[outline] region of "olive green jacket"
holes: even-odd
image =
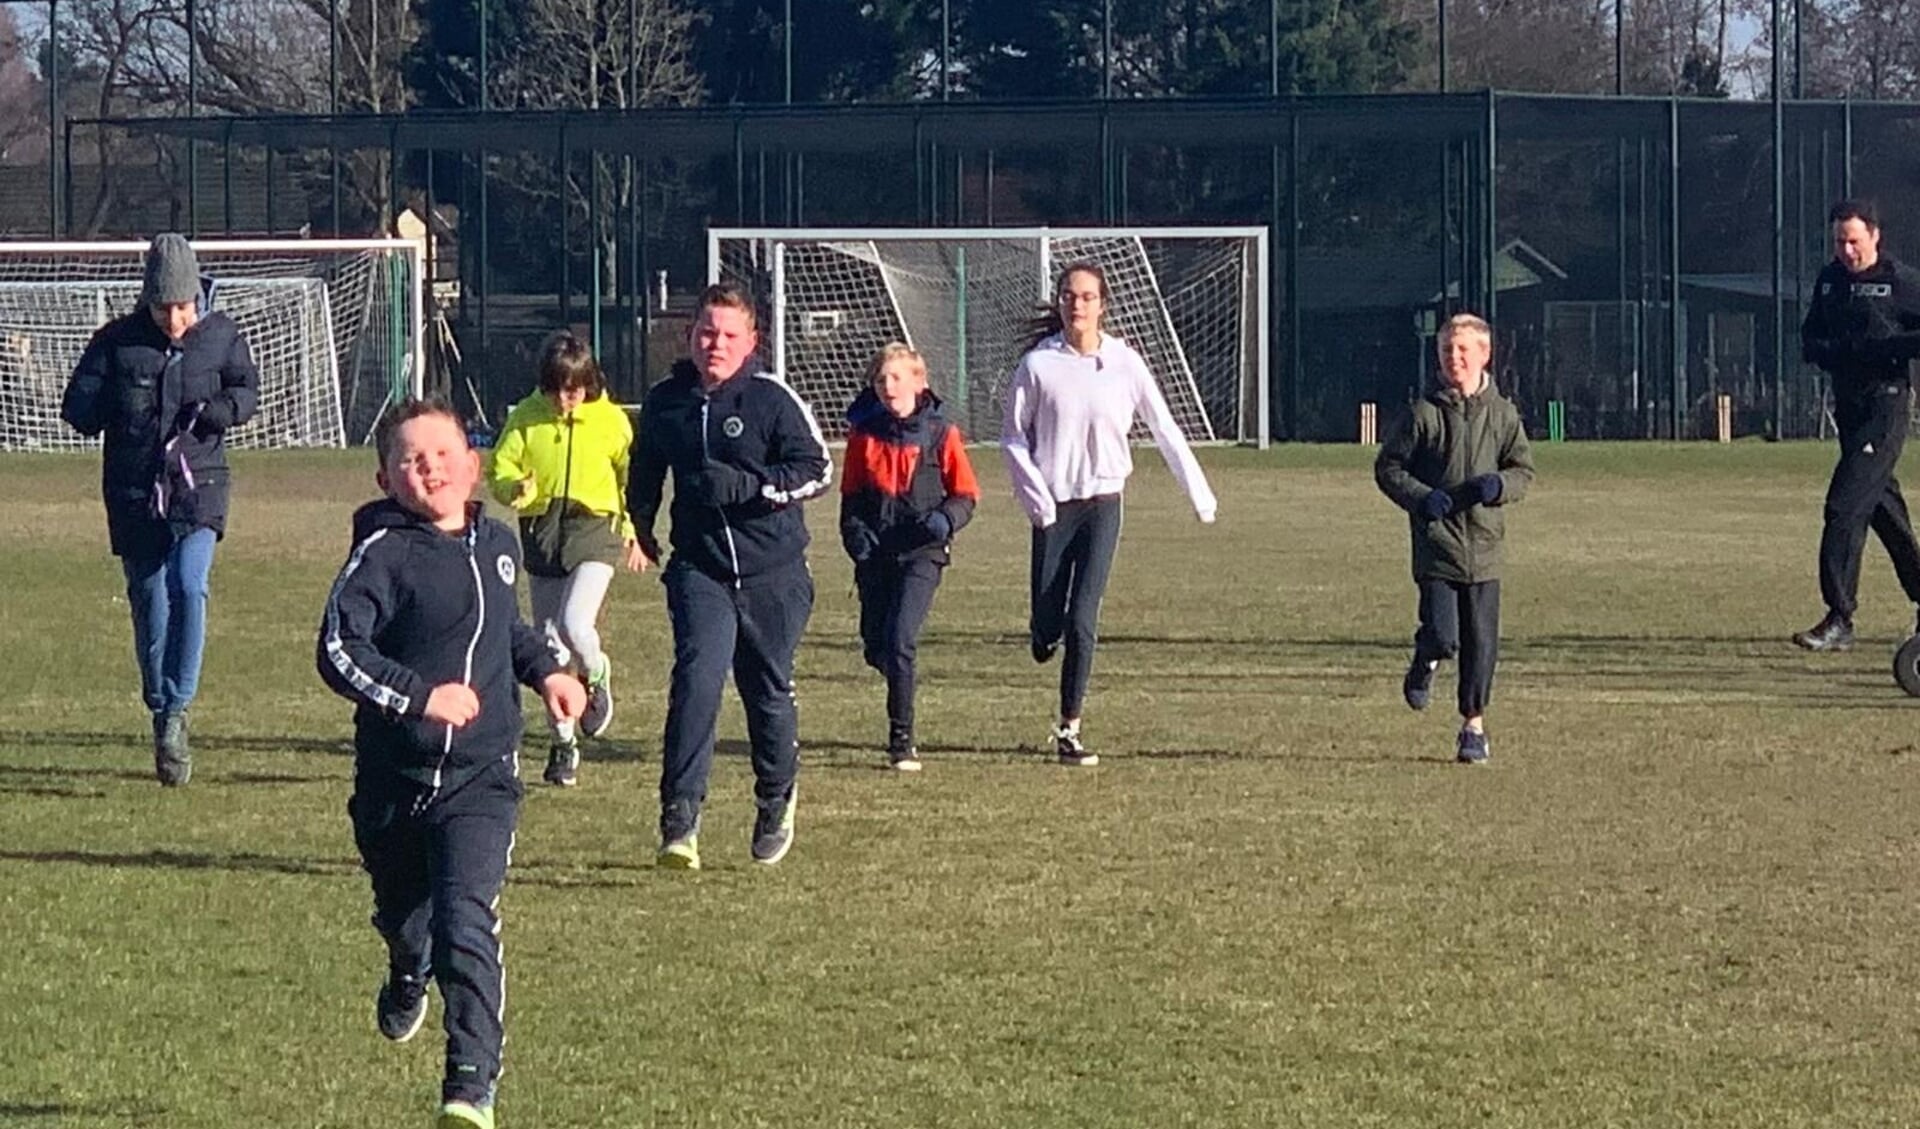
[[[1375,481],[1384,494],[1408,513],[1412,544],[1412,570],[1415,581],[1440,580],[1467,584],[1499,579],[1503,559],[1504,508],[1524,498],[1535,474],[1530,448],[1518,409],[1498,392],[1489,373],[1478,392],[1466,396],[1449,387],[1437,390],[1415,403],[1394,426],[1375,460]],[[1420,514],[1422,503],[1433,490],[1447,490],[1455,500],[1452,512],[1438,521],[1427,521]],[[1497,473],[1502,481],[1501,497],[1492,505],[1481,505],[1477,491],[1468,485],[1474,478]]]

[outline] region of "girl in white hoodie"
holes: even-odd
[[[1001,442],[1017,498],[1032,524],[1030,637],[1034,660],[1045,663],[1064,641],[1059,720],[1052,734],[1060,764],[1084,767],[1099,763],[1081,739],[1081,720],[1097,636],[1097,617],[1121,530],[1123,487],[1133,468],[1128,437],[1136,418],[1142,419],[1203,523],[1215,521],[1216,498],[1144,360],[1126,343],[1102,330],[1110,294],[1104,272],[1092,263],[1074,263],[1060,273],[1055,305],[1033,323],[1028,350],[1015,368],[1007,393]]]

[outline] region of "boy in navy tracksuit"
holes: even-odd
[[[390,497],[364,506],[354,515],[354,547],[327,600],[317,648],[319,674],[332,689],[355,702],[356,785],[348,806],[355,838],[374,893],[373,923],[389,947],[389,971],[376,1000],[380,1033],[398,1042],[412,1038],[424,1021],[429,977],[441,985],[447,1043],[439,1129],[492,1129],[494,1084],[500,1072],[504,991],[495,905],[504,882],[521,795],[516,749],[523,729],[517,682],[538,688],[554,717],[578,718],[585,705],[585,688],[559,664],[542,636],[520,620],[515,591],[520,555],[515,535],[472,500],[480,464],[458,419],[443,402],[411,402],[391,415],[379,432],[380,484]]]
[[[673,556],[663,575],[675,648],[663,745],[659,865],[697,870],[699,815],[705,799],[722,689],[730,669],[746,710],[757,810],[750,851],[755,863],[776,864],[792,846],[798,729],[793,690],[794,655],[812,607],[813,583],[804,557],[809,538],[799,504],[828,488],[832,464],[812,413],[788,385],[762,368],[753,353],[758,341],[752,301],[736,287],[715,285],[702,294],[699,314],[690,331],[691,360],[682,362],[646,396],[628,484],[628,509],[641,549],[651,562],[661,559],[654,528],[668,469],[675,480],[670,522]]]
[[[878,351],[869,367],[868,384],[847,411],[849,428],[842,485],[841,533],[844,547],[854,563],[865,661],[887,679],[888,759],[894,769],[912,772],[921,768],[913,736],[917,642],[950,555],[951,538],[969,521],[980,494],[959,427],[945,419],[939,399],[928,390],[925,360],[909,346],[895,342]]]

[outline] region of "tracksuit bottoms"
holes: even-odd
[[[1063,720],[1081,717],[1091,675],[1099,612],[1120,536],[1123,518],[1123,503],[1119,493],[1058,503],[1053,525],[1032,531],[1030,592],[1031,598],[1030,635],[1035,659],[1044,661],[1064,639],[1065,650],[1060,683],[1060,715]]]
[[[1498,656],[1500,605],[1500,582],[1460,583],[1432,578],[1418,582],[1418,625],[1414,647],[1415,660],[1432,663],[1458,657],[1458,709],[1463,718],[1481,716],[1489,703]]]

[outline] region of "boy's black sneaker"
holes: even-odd
[[[1410,663],[1403,679],[1403,698],[1408,706],[1417,711],[1427,708],[1438,662],[1415,657]]]
[[[555,741],[551,746],[543,777],[548,784],[561,787],[571,787],[577,785],[577,773],[579,762],[579,750],[577,742],[567,742]]]
[[[797,805],[797,790],[790,787],[786,799],[772,808],[762,807],[757,810],[750,853],[754,862],[763,865],[772,865],[781,861],[791,848],[794,835],[795,809]]]
[[[1458,736],[1456,756],[1456,762],[1463,764],[1476,765],[1486,763],[1490,757],[1490,748],[1488,738],[1484,732],[1463,727]]]
[[[908,744],[903,746],[893,746],[888,749],[889,766],[894,770],[902,772],[919,772],[923,768],[915,746]]]
[[[380,1033],[391,1041],[404,1043],[417,1034],[424,1022],[427,1011],[427,977],[419,975],[403,975],[390,972],[388,978],[380,987],[376,1001],[376,1021]]]
[[[1057,642],[1045,641],[1035,637],[1030,640],[1030,649],[1035,662],[1043,664],[1051,660],[1057,649]]]
[[[1057,758],[1061,765],[1071,767],[1096,767],[1100,761],[1098,755],[1088,750],[1082,741],[1077,728],[1073,729],[1058,726],[1053,733]]]
[[[167,787],[185,786],[190,780],[191,762],[186,715],[179,712],[161,712],[152,715],[155,771],[159,783]]]
[[[1817,624],[1808,630],[1796,633],[1791,639],[1798,647],[1815,652],[1846,651],[1852,647],[1854,640],[1853,628],[1848,618],[1836,612],[1831,611]]]

